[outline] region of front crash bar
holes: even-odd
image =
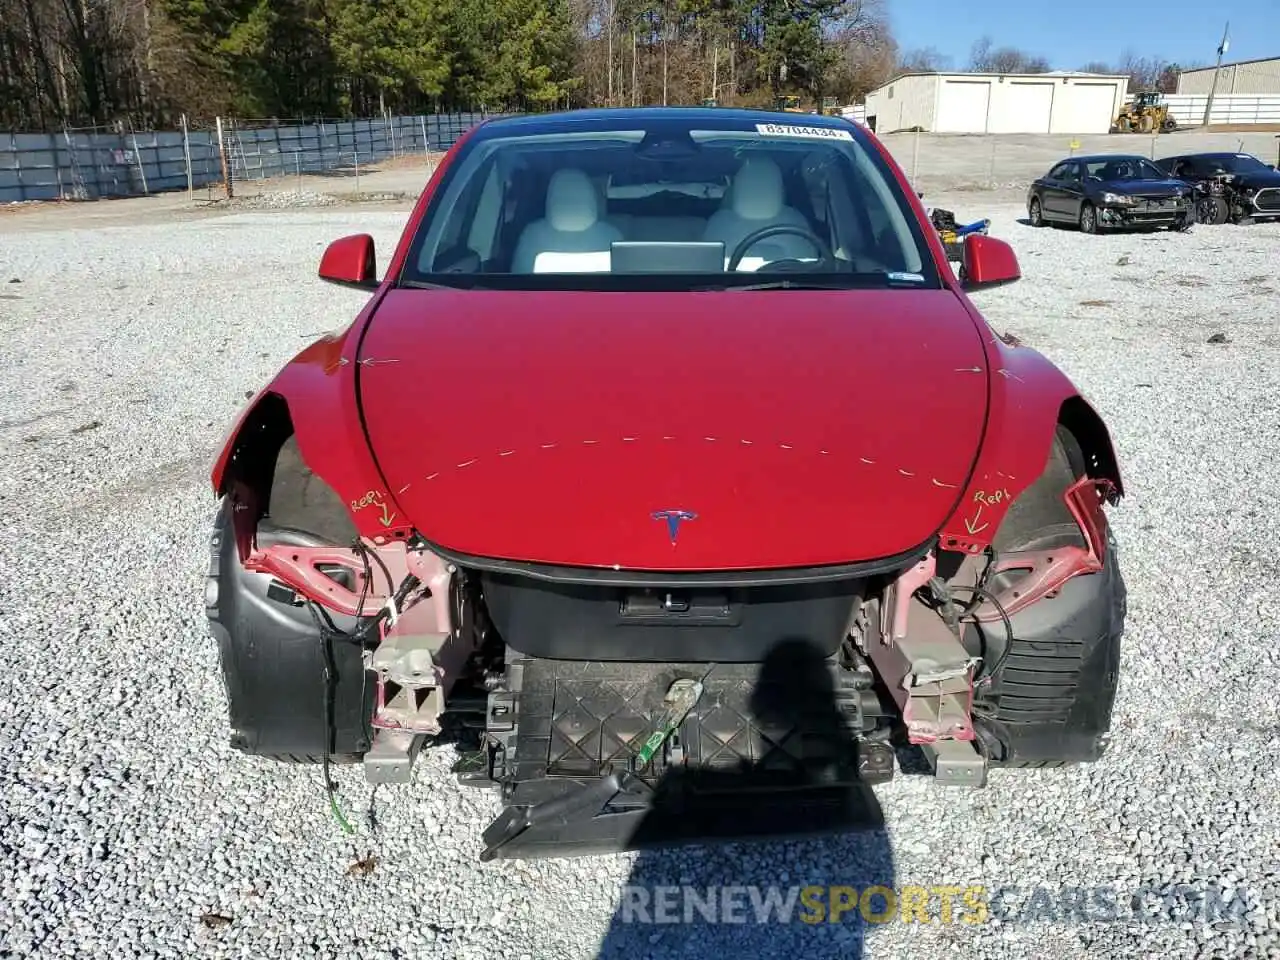
[[[932,551],[922,561],[904,571],[888,590],[878,637],[869,639],[866,652],[897,704],[912,744],[927,744],[942,740],[972,741],[975,737],[972,722],[973,669],[977,662],[940,617],[910,617],[914,593],[936,574],[936,557]]]
[[[991,572],[1027,571],[1027,575],[999,593],[995,598],[1010,617],[1043,598],[1054,595],[1068,580],[1079,575],[1096,573],[1103,569],[1107,543],[1107,521],[1102,508],[1115,486],[1108,480],[1084,477],[1066,490],[1062,498],[1085,538],[1086,547],[1066,546],[1044,550],[1022,551],[999,556]],[[1000,614],[993,604],[984,603],[974,612],[974,619],[987,624],[1000,619]]]
[[[379,593],[376,582],[382,569],[376,562],[366,565],[354,548],[274,545],[263,548],[255,548],[244,562],[246,569],[270,574],[307,599],[349,616],[373,616],[390,602],[390,592]],[[364,540],[364,547],[383,561],[390,576],[389,591],[410,573],[415,574],[429,592],[436,624],[448,624],[451,617],[448,586],[453,572],[441,557],[427,551],[409,551],[402,541],[379,546]],[[374,573],[362,605],[359,590],[351,590],[320,568],[325,566],[344,568],[352,573],[357,583],[361,583],[368,572]]]

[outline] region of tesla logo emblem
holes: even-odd
[[[695,520],[698,514],[683,510],[664,510],[652,513],[652,519],[661,521],[665,521],[672,545],[676,545],[680,526],[682,522]]]

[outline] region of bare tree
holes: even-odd
[[[829,41],[835,54],[827,80],[828,91],[847,103],[862,100],[866,94],[891,78],[898,64],[898,50],[881,0],[864,0],[846,7],[841,18],[833,27]]]
[[[1046,58],[1011,47],[995,48],[990,37],[984,36],[972,46],[970,57],[969,68],[972,72],[1004,74],[1029,73],[1047,73],[1050,69],[1050,65]]]
[[[1154,90],[1162,72],[1164,64],[1157,58],[1140,56],[1131,50],[1127,50],[1122,54],[1118,68],[1118,73],[1130,76],[1130,87],[1135,90]]]
[[[896,71],[900,73],[911,72],[934,72],[945,71],[951,68],[952,63],[951,58],[943,54],[933,47],[926,47],[905,51],[899,58]]]

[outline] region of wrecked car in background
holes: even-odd
[[[1196,189],[1198,222],[1216,224],[1230,222],[1240,224],[1252,219],[1266,220],[1280,218],[1280,171],[1250,154],[1218,152],[1173,156],[1156,161],[1157,165],[1171,176],[1190,184]]]
[[[586,853],[717,834],[732,812],[751,812],[753,834],[812,830],[855,789],[895,775],[895,745],[922,750],[940,784],[984,785],[989,767],[1040,767],[1099,760],[1108,743],[1127,597],[1106,512],[1124,491],[1106,424],[1063,373],[1041,354],[993,333],[968,293],[1020,278],[1012,248],[981,232],[967,236],[959,275],[901,171],[871,132],[842,118],[724,109],[647,108],[505,118],[479,124],[451,150],[426,187],[381,278],[368,234],[336,239],[322,257],[319,276],[372,294],[349,328],[303,349],[243,410],[211,472],[218,510],[205,601],[227,688],[231,744],[246,753],[303,762],[360,761],[373,782],[407,782],[421,745],[461,729],[458,781],[499,791],[504,812],[484,833],[481,859]],[[781,813],[801,796],[804,815]]]
[[[1077,225],[1084,233],[1097,233],[1115,229],[1152,229],[1164,227],[1177,230],[1186,230],[1196,221],[1191,187],[1140,156],[1118,155],[1099,155],[1063,159],[1030,185],[1027,196],[1028,217],[1032,225],[1037,227],[1056,223]]]

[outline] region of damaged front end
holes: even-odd
[[[1181,194],[1167,196],[1163,195],[1150,196],[1104,193],[1098,200],[1098,224],[1104,228],[1121,229],[1139,228],[1144,229],[1163,227],[1185,229],[1195,222],[1196,208],[1192,198]]]
[[[223,648],[235,745],[249,753],[358,759],[373,783],[408,783],[414,758],[424,743],[457,742],[459,783],[498,790],[505,809],[484,832],[482,859],[575,855],[692,840],[845,830],[875,822],[869,786],[892,779],[899,760],[920,753],[939,784],[983,786],[991,766],[1044,765],[1096,760],[1105,748],[1116,684],[1125,594],[1102,506],[1116,494],[1107,479],[1081,476],[1055,496],[1056,515],[1000,525],[1017,533],[961,543],[945,536],[906,557],[856,566],[725,575],[651,575],[520,565],[445,554],[414,534],[403,539],[361,538],[341,547],[265,523],[237,537],[233,507],[220,514],[207,605]],[[261,672],[267,653],[285,660],[269,677]],[[328,694],[316,690],[317,664]]]

